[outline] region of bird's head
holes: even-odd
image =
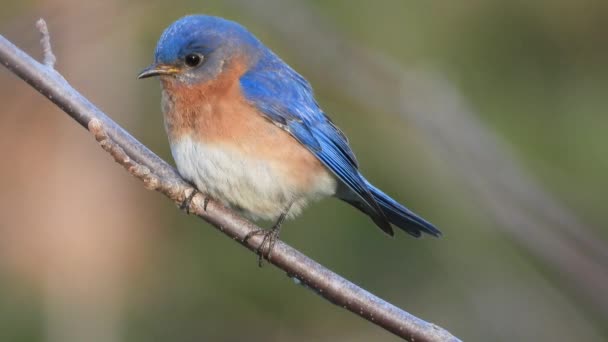
[[[164,31],[157,44],[154,63],[145,69],[139,74],[138,79],[155,76],[159,76],[163,79],[170,79],[190,84],[205,83],[218,77],[224,69],[228,67],[237,59],[242,63],[253,64],[264,51],[263,45],[245,28],[239,24],[222,18],[204,15],[194,15],[181,18],[172,24]]]

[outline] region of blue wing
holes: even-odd
[[[389,234],[394,235],[388,220],[371,193],[364,179],[359,173],[357,161],[344,135],[320,109],[313,96],[313,92],[309,83],[301,76],[275,56],[272,55],[260,62],[240,78],[240,84],[245,98],[253,104],[271,121],[288,132],[315,155],[318,159],[340,179],[355,196],[360,206],[376,223],[379,227]]]

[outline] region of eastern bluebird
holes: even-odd
[[[368,215],[386,234],[394,235],[391,223],[418,238],[422,232],[435,236],[442,234],[437,228],[388,196],[368,182],[359,172],[358,163],[346,137],[320,108],[316,101],[310,84],[240,24],[219,17],[194,15],[179,19],[164,31],[156,47],[154,63],[139,74],[139,78],[160,76],[164,121],[174,159],[181,175],[196,186],[198,190],[253,219],[276,220],[272,231],[276,239],[283,219],[297,216],[309,202],[333,195]]]

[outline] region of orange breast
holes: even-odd
[[[243,63],[233,63],[231,67],[223,72],[220,77],[206,84],[190,86],[170,80],[163,80],[163,88],[165,100],[168,104],[164,105],[165,125],[171,142],[178,142],[182,137],[189,136],[192,140],[211,145],[222,145],[242,152],[246,155],[255,157],[270,163],[288,178],[293,180],[295,186],[303,189],[313,186],[320,174],[330,173],[315,156],[284,130],[267,119],[243,97],[238,80],[244,71]]]

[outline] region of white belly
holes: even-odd
[[[291,179],[279,168],[268,162],[254,158],[228,146],[205,144],[194,142],[190,137],[185,137],[171,144],[171,150],[179,172],[183,177],[196,185],[199,190],[254,219],[274,220],[292,204],[287,217],[293,217],[299,214],[310,201],[334,195],[337,187],[336,178],[328,172],[320,173],[309,188],[303,189]]]

